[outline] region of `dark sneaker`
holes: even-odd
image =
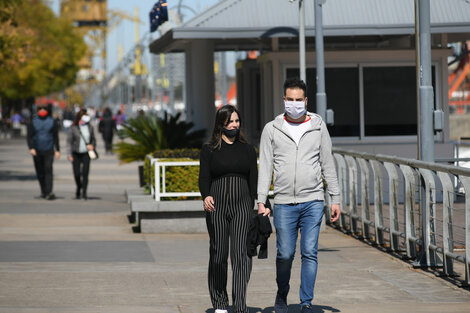
[[[53,193],[51,193],[49,194],[45,197],[47,200],[55,200],[56,198],[56,197]]]
[[[313,313],[313,309],[311,305],[308,304],[301,307],[301,313]]]
[[[278,293],[276,296],[275,303],[274,307],[275,313],[287,313],[288,311],[287,301],[287,297],[281,297]]]

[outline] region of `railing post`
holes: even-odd
[[[371,163],[373,173],[374,181],[374,209],[375,231],[375,240],[377,244],[382,245],[384,244],[383,227],[384,227],[383,222],[383,184],[382,182],[383,176],[381,168],[381,163],[374,160],[370,160],[370,165]]]
[[[398,207],[398,172],[394,164],[388,162],[384,162],[384,166],[388,174],[389,180],[389,199],[390,231],[390,242],[392,251],[399,251],[399,238]]]
[[[422,208],[421,212],[422,220],[422,230],[423,250],[420,256],[413,266],[443,266],[436,250],[430,248],[430,244],[436,246],[436,238],[435,205],[436,197],[435,182],[432,171],[425,169],[419,169],[424,183],[424,193],[422,197]]]
[[[369,227],[370,217],[370,197],[369,193],[370,185],[370,179],[368,163],[365,159],[360,158],[357,160],[361,171],[361,218],[362,226],[363,238],[369,239],[370,237]]]
[[[346,212],[347,204],[347,165],[344,158],[341,154],[336,154],[335,152],[334,156],[336,160],[337,166],[337,170],[338,180],[340,188],[341,194],[341,209],[342,213],[339,220],[340,226],[341,228],[346,229],[346,222],[345,218],[346,214],[342,214]]]
[[[154,194],[153,184],[151,180],[151,175],[152,167],[154,163],[154,159],[149,156],[146,157],[149,158],[150,162],[150,167],[148,171],[148,179],[147,183],[149,184],[151,195],[153,198]]]
[[[161,166],[162,168],[162,193],[165,194],[166,192],[166,167],[164,163],[163,162]]]
[[[357,166],[354,158],[350,156],[346,156],[345,158],[348,165],[349,173],[349,180],[350,202],[350,224],[351,232],[355,234],[358,232],[357,227],[357,221],[358,217],[357,212],[357,193],[356,189],[358,178]]]
[[[415,182],[414,172],[411,167],[404,165],[399,165],[402,171],[405,179],[405,196],[405,204],[404,202],[405,210],[405,242],[407,253],[407,257],[412,258],[416,258],[417,254],[416,249],[416,242],[411,243],[411,239],[417,240],[416,239],[414,217],[413,213],[414,211],[415,193],[416,189],[414,188]]]
[[[161,183],[160,176],[160,163],[157,158],[155,162],[155,199],[156,201],[160,201],[161,198],[160,193],[161,193],[160,188],[160,181]]]
[[[465,282],[466,286],[470,286],[470,177],[464,176],[459,177],[459,178],[464,188],[465,192]]]
[[[453,205],[453,184],[448,174],[443,172],[436,172],[441,182],[443,189],[443,253],[444,273],[448,276],[453,275],[453,259],[447,255],[449,253],[453,253],[454,248],[453,239],[453,233],[452,229],[453,215],[452,209]]]

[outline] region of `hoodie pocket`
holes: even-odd
[[[273,190],[275,194],[281,193],[282,194],[288,194],[289,190],[293,184],[292,177],[293,169],[291,169],[292,165],[286,162],[278,162],[280,163],[274,164],[273,179],[274,186]]]
[[[296,187],[296,195],[299,196],[319,190],[319,186],[321,181],[321,173],[320,169],[319,164],[301,163],[299,168],[297,172]]]

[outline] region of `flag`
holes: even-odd
[[[154,5],[152,9],[149,14],[150,20],[150,32],[153,32],[157,30],[159,26],[160,25],[167,21],[168,21],[168,17],[167,2],[166,0],[158,0]]]

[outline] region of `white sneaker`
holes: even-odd
[[[228,311],[223,309],[217,309],[216,308],[215,313],[228,313]]]

